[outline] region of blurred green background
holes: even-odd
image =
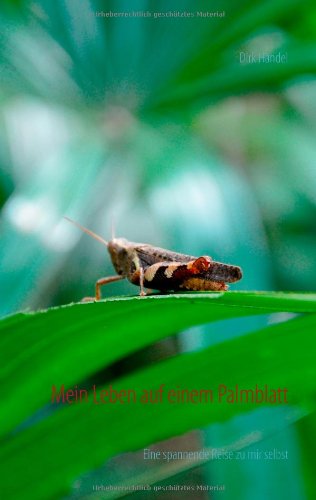
[[[91,294],[97,278],[114,273],[106,249],[61,219],[65,214],[109,239],[113,220],[117,235],[196,255],[210,254],[215,259],[242,266],[245,278],[232,289],[315,291],[316,255],[316,9],[313,1],[206,1],[94,0],[1,1],[0,32],[1,89],[0,140],[0,312],[2,316],[21,310],[31,310],[69,303]],[[289,449],[293,458],[283,463],[213,463],[190,472],[180,471],[176,481],[230,483],[224,499],[295,499],[314,498],[315,488],[309,477],[313,420],[289,426],[288,415],[277,409],[266,409],[185,437],[177,446],[184,448],[233,442],[247,431],[262,429],[262,438],[254,447]],[[72,497],[84,498],[95,477],[111,483],[144,466],[136,456],[117,458],[99,471],[77,480]],[[180,337],[176,346],[165,344],[142,355],[142,362],[172,352],[208,346],[213,335],[205,336],[205,329],[195,328]],[[287,317],[280,316],[223,322],[221,341]],[[285,54],[287,63],[241,63],[240,53],[260,55]],[[105,287],[104,295],[137,294],[137,289],[125,281]],[[104,17],[100,12],[151,12],[151,17]],[[194,12],[196,17],[154,17],[154,12]],[[224,17],[197,17],[196,11],[225,11]],[[138,364],[140,357],[130,360],[126,369]]]

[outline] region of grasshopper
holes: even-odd
[[[185,290],[190,291],[226,291],[228,287],[227,283],[239,281],[242,277],[242,271],[240,267],[213,261],[211,257],[207,256],[196,257],[167,250],[147,244],[131,242],[123,238],[114,238],[108,241],[69,218],[63,217],[83,231],[106,246],[108,250],[117,275],[101,278],[95,284],[95,297],[87,300],[101,300],[101,287],[109,283],[127,278],[130,282],[140,287],[140,296],[146,295],[144,288],[154,289],[164,292]]]

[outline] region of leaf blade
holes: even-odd
[[[316,312],[316,294],[302,294],[238,292],[225,293],[191,294],[111,299],[98,303],[72,305],[33,314],[12,316],[0,322],[1,354],[0,360],[2,385],[12,387],[0,416],[0,425],[2,434],[8,432],[39,408],[49,402],[45,388],[63,383],[69,387],[102,368],[154,342],[192,326],[228,318],[288,311],[298,313]],[[22,406],[19,402],[20,398],[25,402]],[[151,318],[149,325],[147,317]],[[12,336],[13,325],[15,331]]]
[[[158,406],[141,404],[101,406],[80,404],[63,408],[44,421],[12,438],[3,445],[0,455],[4,479],[2,487],[10,489],[12,495],[12,485],[15,484],[13,493],[24,499],[29,491],[33,499],[66,492],[65,488],[79,473],[92,468],[114,454],[138,449],[149,444],[212,422],[221,422],[254,408],[245,404],[228,404],[212,403],[211,407],[206,405],[170,405],[166,401]],[[262,330],[198,352],[181,355],[144,369],[121,380],[113,385],[117,390],[132,387],[140,391],[144,388],[157,388],[164,382],[166,388],[183,387],[191,389],[210,386],[215,387],[222,382],[233,386],[236,382],[235,369],[238,368],[238,383],[247,388],[255,385],[266,384],[276,387],[288,386],[291,404],[301,403],[310,399],[316,390],[315,341],[316,319],[314,314],[268,327]],[[37,468],[25,465],[37,463]],[[13,481],[13,476],[19,478],[19,482]]]

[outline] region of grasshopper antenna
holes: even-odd
[[[111,224],[111,237],[113,241],[115,238],[115,231],[114,220],[112,217]]]
[[[108,242],[100,236],[88,229],[78,223],[66,216],[62,217],[71,223],[76,226],[84,232],[86,233],[106,246],[108,246]]]

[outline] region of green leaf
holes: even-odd
[[[0,417],[1,434],[8,432],[39,408],[49,401],[49,395],[47,391],[53,384],[70,386],[125,356],[168,336],[195,325],[229,318],[285,311],[299,313],[316,312],[316,294],[300,294],[237,292],[219,293],[190,294],[162,296],[156,295],[143,298],[136,297],[119,299],[109,299],[103,302],[73,305],[52,309],[34,314],[20,314],[9,317],[0,323],[0,343],[1,353],[0,374],[3,385],[11,387]]]
[[[305,44],[304,46],[298,45],[286,46],[282,46],[282,54],[287,54],[288,60],[287,64],[281,64],[273,63],[267,64],[263,63],[241,64],[237,61],[237,51],[235,51],[235,57],[232,56],[230,62],[215,70],[208,76],[186,83],[180,84],[177,89],[171,87],[161,94],[157,100],[156,106],[159,111],[172,109],[174,107],[180,108],[185,105],[191,105],[193,94],[200,104],[205,105],[210,99],[213,101],[231,95],[236,95],[259,91],[265,91],[270,92],[280,88],[289,81],[303,74],[314,74],[316,70],[315,44]]]
[[[5,498],[35,498],[54,497],[65,493],[74,478],[84,471],[94,468],[107,458],[117,453],[139,449],[152,443],[211,423],[224,421],[236,415],[256,409],[261,405],[245,403],[218,403],[215,397],[213,403],[201,404],[172,404],[165,400],[159,404],[143,404],[139,403],[98,405],[87,403],[67,406],[49,416],[46,420],[14,435],[3,443],[0,455],[3,494]],[[313,408],[312,397],[316,389],[315,343],[316,314],[309,314],[197,352],[180,355],[125,377],[112,385],[115,390],[134,389],[139,396],[144,388],[157,390],[164,383],[164,392],[178,387],[188,389],[216,389],[220,383],[234,389],[237,375],[239,387],[248,388],[267,385],[271,388],[287,388],[289,404],[301,404]],[[65,315],[76,310],[89,316],[89,312],[105,309],[122,309],[121,314],[108,314],[108,321],[113,323],[113,331],[103,332],[103,350],[99,344],[94,355],[106,353],[109,360],[109,347],[117,344],[116,355],[134,349],[137,342],[131,339],[137,337],[139,345],[145,334],[146,318],[150,317],[156,326],[156,338],[162,338],[166,332],[171,333],[172,329],[164,327],[172,316],[168,314],[168,304],[172,303],[175,318],[189,324],[215,319],[280,310],[291,310],[297,312],[315,312],[316,299],[314,294],[277,294],[225,293],[227,294],[187,295],[141,299],[109,300],[104,303],[76,306],[57,309],[23,318],[39,328],[43,317],[52,327],[54,315],[62,314],[65,324]],[[125,326],[125,341],[121,337],[120,325],[115,329],[115,324],[125,313],[128,317],[137,310],[139,314],[134,322],[140,325],[139,331]],[[91,359],[86,349],[89,343],[94,344],[96,337],[85,332],[88,341],[82,347],[81,365],[91,365]],[[26,404],[25,394],[21,393],[22,386],[15,387],[15,381],[11,381],[7,392],[16,391],[17,407]],[[66,383],[66,370],[62,381],[55,370],[54,363],[50,362],[45,365],[55,385]],[[83,340],[69,328],[63,335],[71,337],[74,348]],[[36,399],[46,392],[48,398],[52,388],[47,384],[32,395]],[[23,317],[6,319],[3,323],[17,327]],[[75,368],[71,353],[68,353],[68,374]],[[26,383],[35,366],[31,362],[26,373]],[[78,314],[78,324],[80,329],[83,316]],[[3,404],[5,409],[7,403],[4,397]],[[60,355],[64,351],[60,343]],[[111,337],[111,333],[116,334],[116,339]],[[143,315],[147,307],[149,314]]]
[[[237,5],[234,10],[231,5],[227,6],[229,10],[229,15],[225,18],[220,20],[207,43],[202,46],[186,64],[177,79],[178,84],[184,79],[191,82],[198,77],[209,76],[218,65],[218,60],[220,61],[223,53],[228,50],[233,54],[240,43],[250,37],[256,34],[256,30],[262,29],[265,26],[277,25],[280,20],[284,20],[288,17],[297,19],[297,16],[302,8],[302,3],[298,0],[282,0],[278,2],[271,0],[267,0],[256,4],[250,2]]]
[[[300,446],[302,461],[302,474],[304,478],[305,493],[308,500],[313,500],[316,496],[316,491],[314,467],[313,466],[315,454],[314,446],[316,437],[316,413],[311,413],[298,421],[296,424],[296,429]]]

